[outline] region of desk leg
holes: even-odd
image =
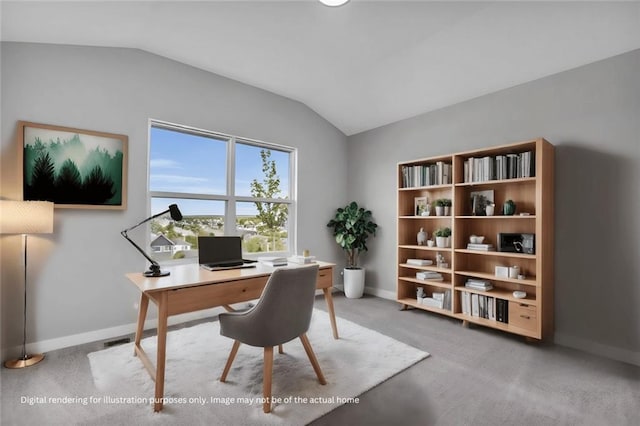
[[[339,339],[338,333],[335,316],[333,301],[332,297],[331,288],[324,288],[323,291],[325,299],[327,305],[330,318],[331,326],[332,326],[333,334],[334,339]]]
[[[139,347],[140,345],[144,327],[144,323],[146,319],[147,312],[149,301],[148,296],[142,292],[139,307],[139,312],[134,346]],[[136,354],[135,347],[134,349],[134,357]]]
[[[166,349],[167,328],[168,306],[168,297],[167,292],[162,292],[158,300],[158,316],[157,339],[157,354],[156,369],[155,392],[154,412],[158,412],[161,411],[163,406],[164,382],[165,371]]]

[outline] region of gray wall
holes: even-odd
[[[16,163],[15,122],[23,120],[129,135],[128,209],[123,211],[77,210],[55,209],[55,234],[30,238],[28,342],[39,342],[131,324],[137,319],[134,305],[140,297],[123,275],[127,272],[146,269],[144,260],[118,233],[149,215],[147,195],[147,143],[148,119],[152,118],[297,147],[299,151],[299,182],[298,239],[301,248],[307,248],[322,259],[342,261],[325,225],[337,206],[346,202],[346,137],[304,104],[139,50],[14,43],[3,43],[1,52],[2,80],[1,181],[0,198],[18,199],[22,196],[15,180],[21,170]],[[13,236],[2,236],[1,276],[2,280],[2,348],[13,347],[21,341],[22,288],[20,238]]]
[[[556,342],[623,360],[640,364],[640,209],[640,50],[632,52],[495,93],[350,137],[348,145],[349,171],[349,195],[373,210],[375,218],[381,227],[378,236],[372,241],[366,262],[368,292],[385,296],[395,293],[395,269],[389,261],[395,258],[396,235],[395,176],[396,162],[543,137],[556,146],[555,243],[555,296]]]

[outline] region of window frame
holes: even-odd
[[[237,218],[236,207],[238,202],[265,202],[287,204],[288,208],[287,224],[286,228],[288,237],[288,251],[258,252],[254,253],[243,252],[243,256],[253,260],[261,255],[278,256],[289,256],[297,251],[297,163],[298,152],[297,148],[250,138],[197,128],[155,119],[149,119],[148,127],[147,160],[147,210],[151,216],[151,202],[153,198],[178,198],[208,201],[221,201],[225,202],[224,213],[224,235],[238,235],[236,231]],[[153,127],[171,131],[180,132],[218,140],[226,143],[226,194],[209,194],[156,191],[152,191],[150,187],[151,175],[151,131]],[[287,152],[289,156],[289,171],[288,175],[289,185],[288,198],[281,199],[275,198],[256,198],[249,196],[239,196],[235,194],[236,166],[236,147],[238,143],[266,149]],[[193,259],[172,259],[159,262],[166,264],[192,263]],[[147,248],[151,242],[150,232],[147,232]],[[231,228],[228,224],[232,224]]]

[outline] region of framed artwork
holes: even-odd
[[[22,174],[23,200],[43,200],[55,202],[55,208],[98,209],[126,210],[127,190],[127,159],[128,137],[123,135],[19,121],[17,130]]]
[[[414,215],[419,216],[420,216],[425,212],[427,211],[427,207],[428,201],[427,197],[415,197],[414,200]]]
[[[470,192],[471,211],[473,216],[486,216],[486,209],[487,205],[494,203],[494,190],[487,190],[483,191],[474,191]]]

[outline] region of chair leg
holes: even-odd
[[[278,346],[278,350],[279,354],[283,354],[284,353],[283,349],[283,345],[281,344],[279,345]]]
[[[273,347],[265,347],[264,350],[263,382],[263,394],[265,401],[263,404],[263,412],[268,414],[271,410],[271,396],[272,380],[273,358]]]
[[[229,372],[236,355],[239,347],[240,345],[240,341],[236,340],[235,340],[229,356],[220,379],[221,382],[225,382],[228,372]]]
[[[315,372],[320,383],[320,384],[325,385],[326,381],[324,377],[317,359],[314,353],[310,343],[305,333],[299,336],[302,343]]]

